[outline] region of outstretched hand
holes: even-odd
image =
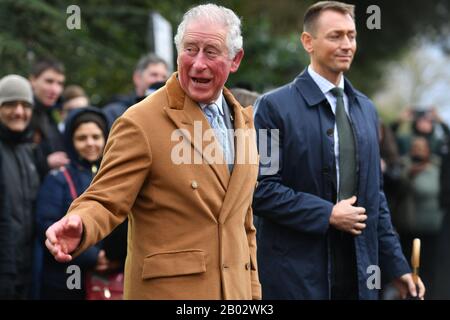
[[[83,226],[81,218],[76,215],[70,215],[72,216],[64,217],[56,222],[47,229],[46,234],[47,238],[45,242],[46,246],[50,252],[55,258],[56,261],[61,262],[68,262],[72,260],[72,256],[70,255],[80,244],[83,232]]]

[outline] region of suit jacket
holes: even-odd
[[[324,95],[305,70],[291,83],[261,97],[255,105],[255,129],[279,129],[279,164],[274,166],[274,160],[265,163],[260,149],[261,169],[273,167],[273,173],[259,176],[259,183],[255,192],[253,210],[257,216],[259,273],[265,299],[330,299],[331,263],[329,237],[329,219],[336,200],[336,163],[334,151],[334,134],[335,117]],[[354,237],[355,245],[359,295],[359,299],[377,299],[379,290],[368,288],[367,281],[375,273],[370,265],[380,266],[381,274],[388,279],[394,278],[410,271],[392,226],[390,215],[382,187],[378,138],[378,121],[375,107],[369,99],[351,86],[350,82],[345,80],[345,90],[349,100],[349,112],[355,134],[357,150],[357,205],[366,208],[367,225],[360,236]]]
[[[261,290],[257,274],[255,229],[253,225],[251,204],[258,172],[258,159],[251,161],[257,153],[251,108],[243,109],[228,90],[224,88],[224,96],[235,115],[234,127],[250,134],[243,139],[236,140],[236,159],[246,160],[235,164],[231,177],[226,164],[211,163],[211,155],[206,151],[211,142],[200,138],[210,127],[199,106],[185,94],[174,74],[163,88],[127,110],[114,124],[104,152],[103,160],[99,171],[88,190],[72,204],[68,214],[80,214],[84,227],[84,237],[75,255],[99,241],[128,216],[129,220],[128,249],[125,270],[125,299],[259,299]],[[172,159],[180,152],[180,141],[184,141],[184,156],[191,155],[192,164],[179,164]],[[203,164],[196,164],[200,158]]]

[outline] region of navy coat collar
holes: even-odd
[[[307,103],[309,107],[317,105],[326,100],[325,96],[309,74],[306,67],[300,75],[295,78],[294,83],[299,93],[303,96]],[[344,77],[344,86],[345,92],[350,100],[354,100],[358,94],[348,79]]]

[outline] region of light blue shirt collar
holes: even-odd
[[[222,116],[224,115],[223,106],[223,90],[222,90],[219,95],[218,99],[213,102],[215,104],[218,106],[219,111]],[[199,104],[202,110],[203,111],[206,106],[210,104],[200,103]]]
[[[322,92],[322,93],[326,94],[335,87],[335,85],[325,78],[313,70],[312,66],[310,64],[308,67],[308,72],[314,81],[318,86]],[[342,89],[344,89],[344,78],[342,75],[339,83],[338,87]]]

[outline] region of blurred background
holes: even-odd
[[[125,1],[86,0],[82,1],[46,0],[0,0],[0,75],[11,73],[27,74],[34,60],[43,57],[54,57],[65,63],[67,82],[79,84],[85,89],[95,105],[104,105],[113,94],[130,92],[132,86],[131,77],[134,66],[139,57],[154,48],[154,40],[151,15],[156,12],[169,22],[174,33],[183,13],[199,1],[181,0],[135,0]],[[391,119],[403,108],[413,105],[428,106],[435,105],[442,113],[450,121],[450,90],[445,89],[450,81],[450,18],[450,0],[435,0],[431,1],[411,0],[382,1],[362,0],[347,2],[356,4],[356,11],[359,49],[351,71],[348,76],[355,85],[375,100],[384,118]],[[300,25],[305,9],[315,1],[297,0],[257,0],[249,1],[226,0],[213,2],[230,7],[243,18],[245,57],[238,73],[231,76],[228,85],[251,85],[252,90],[262,92],[290,81],[306,66],[308,60],[299,41]],[[67,7],[73,4],[79,6],[81,15],[81,29],[69,30],[66,26],[66,21],[70,15],[66,13]],[[371,5],[377,5],[381,10],[381,29],[368,30],[366,24],[370,15],[366,9]],[[171,57],[162,57],[174,65],[176,49]]]

